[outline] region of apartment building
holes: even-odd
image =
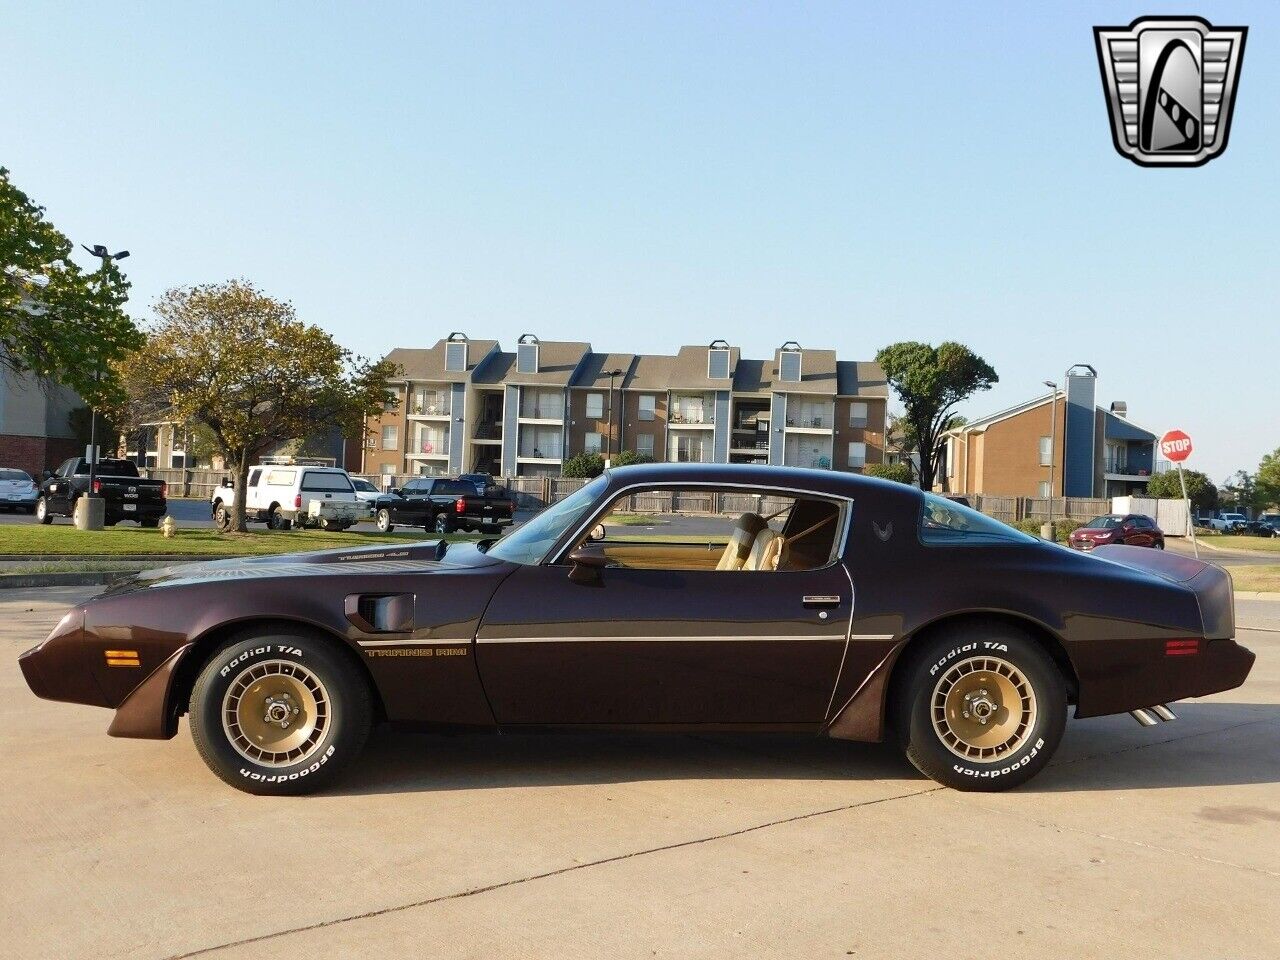
[[[1129,421],[1125,402],[1116,401],[1106,409],[1095,403],[1097,376],[1093,368],[1081,365],[1066,378],[1065,387],[966,424],[944,435],[943,459],[933,489],[951,493],[1041,497],[1109,497],[1143,492],[1151,475],[1169,468],[1169,464],[1155,457],[1157,434]]]
[[[389,356],[404,372],[391,386],[399,402],[367,423],[364,471],[388,474],[481,472],[509,476],[558,475],[566,458],[581,453],[615,454],[626,449],[662,462],[771,463],[857,471],[883,461],[887,390],[883,372],[872,362],[838,361],[833,350],[804,349],[792,341],[779,347],[771,360],[750,360],[725,340],[681,347],[674,356],[595,352],[588,343],[543,340],[529,333],[521,337],[510,354],[493,341],[472,341],[457,332],[428,350],[396,349]],[[429,405],[441,426],[416,426],[431,419]]]
[[[32,374],[16,372],[0,363],[0,467],[22,469],[37,477],[45,468],[55,468],[64,460],[83,452],[72,431],[69,416],[74,409],[83,406],[83,402],[76,393],[56,383],[42,382]]]

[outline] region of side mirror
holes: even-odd
[[[604,540],[606,536],[606,530],[604,524],[597,524],[588,532],[587,539],[592,542],[598,542]]]
[[[568,558],[572,565],[568,576],[572,582],[587,585],[598,585],[601,581],[601,572],[607,564],[607,560],[603,555],[579,547],[572,551]]]
[[[224,478],[222,482],[221,486],[225,488],[234,488],[234,480],[230,478]]]

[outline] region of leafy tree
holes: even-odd
[[[115,263],[107,260],[100,268],[86,273],[71,260],[72,242],[44,218],[45,211],[11,183],[8,170],[0,166],[0,367],[46,379],[55,379],[96,405],[118,397],[118,386],[111,374],[111,364],[141,344],[141,334],[123,309],[129,287]]]
[[[1197,511],[1211,511],[1217,509],[1218,499],[1218,490],[1205,474],[1198,471],[1184,470],[1188,498]],[[1147,492],[1149,496],[1162,499],[1179,499],[1182,495],[1177,471],[1172,469],[1149,478]]]
[[[120,432],[110,411],[98,411],[96,418],[96,426],[92,421],[92,411],[87,407],[75,407],[67,415],[68,426],[79,448],[84,448],[89,446],[91,435],[95,435],[102,457],[112,457],[116,455],[119,436]]]
[[[573,456],[564,461],[562,468],[562,476],[568,478],[593,478],[602,474],[604,470],[604,459],[600,454],[582,453]]]
[[[639,454],[637,451],[627,450],[621,452],[615,457],[612,458],[612,465],[617,467],[650,463],[654,462],[654,458],[647,454]]]
[[[1280,506],[1280,447],[1262,458],[1255,476],[1255,480],[1258,505],[1262,508],[1275,507]]]
[[[908,463],[881,463],[867,465],[862,472],[866,475],[894,481],[910,485],[913,481],[913,471]]]
[[[901,420],[904,442],[919,452],[919,486],[926,490],[932,487],[941,448],[941,435],[956,423],[953,412],[955,406],[979,390],[988,390],[999,378],[990,365],[964,345],[953,342],[945,342],[936,347],[919,342],[899,342],[886,347],[877,353],[876,359],[905,408]]]
[[[385,383],[399,371],[386,360],[374,363],[354,356],[319,328],[299,321],[291,304],[274,299],[243,280],[168,290],[154,306],[158,319],[148,330],[146,347],[130,355],[120,364],[122,377],[137,407],[154,411],[148,419],[173,419],[207,430],[235,476],[238,494],[233,511],[232,530],[245,531],[244,504],[247,473],[254,460],[281,443],[331,425],[353,432],[360,429],[363,417],[380,411],[392,400]]]
[[[1261,505],[1255,477],[1244,470],[1238,470],[1225,481],[1219,492],[1219,502],[1224,509],[1242,511],[1247,509],[1256,511]]]

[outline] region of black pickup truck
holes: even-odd
[[[494,533],[513,523],[513,502],[509,496],[498,488],[490,488],[483,494],[478,493],[476,485],[469,480],[422,477],[412,479],[399,489],[393,489],[376,500],[374,505],[376,525],[380,531],[389,532],[398,524],[423,527],[442,534],[457,530]]]
[[[156,527],[167,510],[167,485],[164,481],[140,478],[134,463],[119,459],[100,459],[95,468],[93,490],[105,500],[105,525],[110,526],[122,520],[136,520],[142,527]],[[63,463],[54,474],[42,483],[35,512],[38,523],[49,524],[55,516],[73,516],[76,500],[90,490],[89,461],[81,458],[73,458]]]

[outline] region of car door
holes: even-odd
[[[824,720],[847,644],[852,602],[851,580],[839,562],[811,570],[765,572],[700,569],[604,568],[596,583],[575,582],[566,563],[519,567],[498,589],[477,632],[477,666],[499,724],[652,724],[817,725]]]
[[[430,481],[418,479],[409,481],[401,489],[400,499],[393,504],[393,515],[398,522],[411,525],[421,525],[424,521],[428,493],[430,485]]]

